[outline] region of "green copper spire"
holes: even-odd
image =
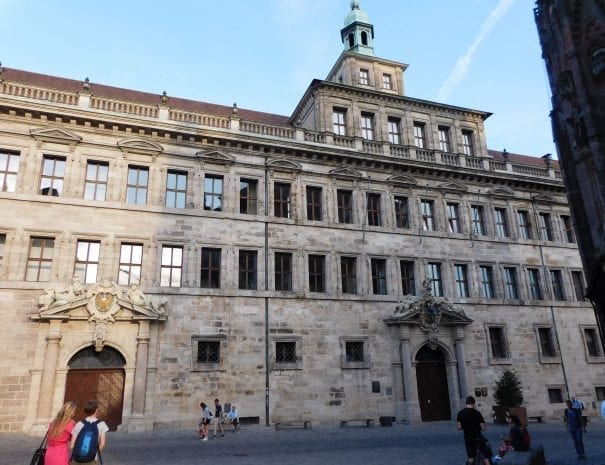
[[[366,12],[361,10],[359,0],[350,0],[351,11],[345,17],[344,22],[344,26],[341,32],[341,38],[343,42],[345,50],[370,56],[374,56],[373,43],[374,33],[372,25]]]

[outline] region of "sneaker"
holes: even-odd
[[[201,440],[204,441],[208,441],[208,439],[209,438],[205,437]]]

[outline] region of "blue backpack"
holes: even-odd
[[[72,460],[79,463],[85,463],[94,461],[98,452],[100,457],[100,453],[98,449],[99,441],[99,434],[97,426],[100,420],[93,422],[82,421],[83,426],[78,435],[76,440],[72,454]]]

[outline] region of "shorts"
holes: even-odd
[[[477,454],[477,447],[481,452],[482,456],[485,458],[491,459],[491,449],[488,442],[485,438],[480,439],[475,439],[469,440],[465,439],[465,446],[467,453],[467,458],[475,458]]]

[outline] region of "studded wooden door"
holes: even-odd
[[[78,409],[76,415],[76,420],[83,419],[85,416],[83,408],[86,402],[91,399],[97,399],[99,402],[99,418],[105,421],[111,431],[115,431],[122,420],[123,399],[124,391],[124,381],[125,377],[123,369],[78,369],[68,371],[65,395],[65,401],[74,401],[78,403]]]
[[[440,349],[433,350],[427,347],[423,347],[419,352],[416,358],[417,363],[416,368],[416,372],[418,392],[418,396],[422,421],[451,420],[451,411],[449,397],[448,381],[443,354]]]

